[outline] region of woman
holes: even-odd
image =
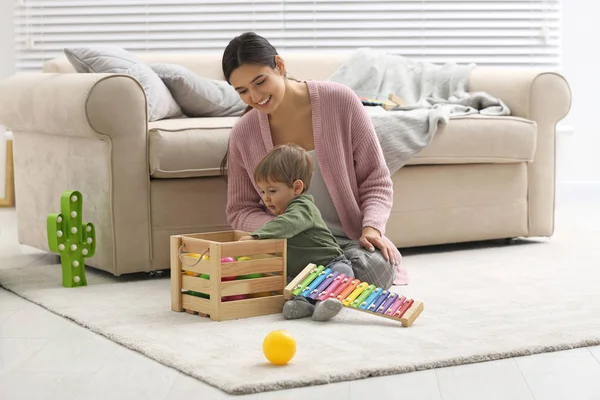
[[[222,65],[225,78],[249,107],[231,131],[227,154],[222,166],[227,165],[228,184],[227,219],[234,229],[253,232],[275,217],[262,204],[253,176],[254,169],[263,156],[276,145],[294,143],[309,151],[314,160],[315,169],[310,191],[324,219],[352,264],[356,278],[387,289],[394,283],[399,284],[405,283],[400,266],[401,256],[398,250],[385,235],[385,227],[391,211],[393,190],[389,171],[369,117],[359,99],[352,90],[338,83],[311,81],[301,82],[287,77],[284,62],[275,49],[266,39],[253,33],[245,33],[233,39],[224,50]]]

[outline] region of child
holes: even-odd
[[[309,187],[313,171],[312,157],[300,146],[293,144],[289,144],[276,147],[264,157],[255,169],[254,177],[265,206],[278,217],[240,240],[251,240],[275,238],[287,238],[288,275],[296,276],[310,263],[325,266],[353,278],[354,276],[351,264],[346,258],[341,248],[323,220],[320,212],[311,195],[305,194]],[[338,299],[330,299],[320,302],[299,295],[284,304],[283,315],[285,319],[296,319],[310,316],[317,321],[326,321],[334,317],[343,307]]]

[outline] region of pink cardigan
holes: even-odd
[[[389,170],[386,165],[381,148],[370,119],[357,95],[349,88],[339,83],[320,81],[307,81],[311,101],[315,150],[324,180],[328,188],[344,230],[349,238],[355,240],[360,238],[363,227],[370,226],[385,234],[386,223],[390,215],[393,198],[393,188]],[[265,154],[273,148],[268,116],[254,109],[241,118],[233,128],[230,135],[228,162],[228,200],[226,210],[228,221],[235,230],[254,231],[275,217],[263,207],[253,176],[254,168]]]

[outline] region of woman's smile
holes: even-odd
[[[270,95],[262,101],[257,103],[260,107],[265,107],[269,104],[271,99],[271,95]]]

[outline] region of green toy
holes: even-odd
[[[47,219],[48,244],[51,251],[59,254],[62,266],[62,286],[67,287],[87,286],[84,258],[92,257],[95,253],[96,241],[94,224],[90,223],[82,223],[82,207],[83,199],[81,193],[77,191],[64,191],[61,197],[61,214],[50,214]]]

